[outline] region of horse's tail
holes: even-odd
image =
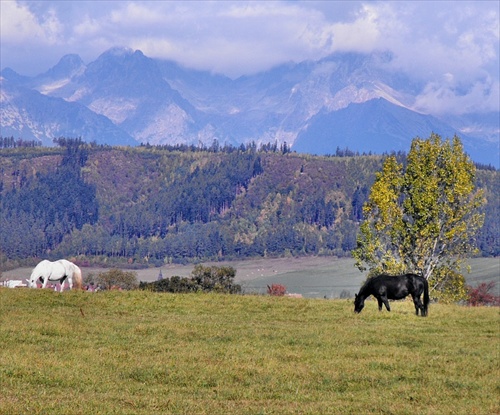
[[[423,281],[424,289],[423,301],[423,305],[422,316],[427,316],[428,312],[428,308],[430,300],[429,295],[429,288],[427,279],[424,277],[422,277]]]
[[[75,264],[73,264],[74,266],[73,278],[76,289],[82,289],[82,276],[81,269]]]

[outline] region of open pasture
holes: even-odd
[[[268,285],[279,284],[286,286],[288,292],[301,294],[305,297],[312,298],[338,298],[342,296],[349,296],[353,298],[366,278],[354,265],[354,259],[325,257],[317,257],[263,258],[220,262],[204,262],[205,266],[231,266],[237,270],[235,281],[242,286],[246,293],[266,294]],[[468,284],[475,286],[482,282],[499,281],[500,271],[500,258],[476,258],[468,260],[471,266],[471,273],[464,272]],[[189,277],[195,265],[167,264],[161,267],[135,270],[139,281],[156,281],[161,270],[163,277],[170,277],[174,276]],[[1,280],[14,279],[24,280],[29,277],[32,269],[25,267],[3,272]],[[96,275],[100,272],[106,272],[110,268],[81,267],[82,273],[84,278],[90,274]],[[500,282],[496,287],[496,295],[500,295]]]
[[[94,293],[0,288],[0,414],[148,414],[430,414],[484,415],[500,413],[499,341],[500,331],[498,308],[472,308],[437,304],[431,305],[428,318],[415,317],[412,301],[394,303],[392,312],[378,312],[375,301],[368,302],[361,315],[354,315],[352,301],[258,296],[238,296],[207,294],[174,295],[139,291]]]

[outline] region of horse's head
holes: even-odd
[[[356,313],[360,313],[364,307],[364,297],[360,296],[362,295],[355,294],[355,298],[354,305],[355,305],[354,312]]]
[[[37,278],[32,275],[29,279],[26,280],[29,288],[36,288],[37,286],[36,279]]]
[[[40,266],[37,266],[33,271],[30,276],[29,279],[26,279],[28,287],[31,288],[37,288],[37,284],[40,280],[43,283],[44,280],[42,276],[40,276]]]

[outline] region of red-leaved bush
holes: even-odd
[[[286,292],[286,288],[284,285],[278,284],[272,284],[270,287],[268,284],[267,289],[267,293],[272,296],[284,296]]]
[[[473,306],[489,305],[490,306],[500,306],[500,296],[496,296],[490,292],[495,288],[495,283],[492,281],[488,283],[482,283],[474,288],[470,286],[468,288],[468,305]]]

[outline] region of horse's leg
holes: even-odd
[[[418,298],[417,296],[412,294],[412,298],[413,300],[416,313],[417,317],[419,314],[419,307],[420,309],[418,302]]]
[[[383,296],[382,299],[383,302],[387,310],[388,311],[390,312],[391,311],[389,303],[387,296]],[[381,307],[380,308],[381,310]]]
[[[419,315],[419,311],[420,307],[418,303],[419,302],[418,297],[417,297],[414,295],[412,295],[412,298],[413,300],[416,313],[417,317]]]
[[[377,299],[378,303],[378,307],[379,311],[382,311],[382,308],[383,302],[381,297],[378,297]]]
[[[64,284],[66,280],[66,276],[64,276],[59,280],[60,288],[60,289],[61,294],[64,290]]]
[[[415,295],[412,295],[413,300],[415,307],[417,317],[419,315],[419,311],[420,309],[423,314],[424,307],[421,301],[419,296]]]

